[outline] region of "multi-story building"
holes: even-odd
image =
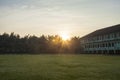
[[[85,53],[112,53],[110,54],[114,53],[112,54],[116,53],[120,53],[120,24],[118,25],[117,25],[101,29],[95,31],[81,38],[81,44],[83,47]]]

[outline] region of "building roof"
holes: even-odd
[[[120,32],[120,24],[116,25],[105,28],[97,30],[81,38],[81,39],[93,37],[101,35],[103,35],[116,32]]]

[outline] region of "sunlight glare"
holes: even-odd
[[[61,36],[62,40],[66,41],[67,39],[68,41],[70,37],[67,33],[63,33],[59,36]]]

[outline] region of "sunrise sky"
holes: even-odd
[[[68,34],[71,36],[83,36],[97,29],[103,28],[109,26],[120,24],[120,0],[0,0],[0,34],[2,34],[4,32],[10,33],[13,32],[17,33],[23,36],[27,34],[36,35],[38,36],[43,34],[48,35],[52,35],[64,33]]]

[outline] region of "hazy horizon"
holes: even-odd
[[[73,0],[75,1],[71,0],[0,0],[0,34],[5,32],[9,33],[14,32],[23,36],[28,34],[32,35],[36,35],[39,36],[43,34],[46,35],[58,35],[62,33],[66,33],[70,35],[71,37],[74,36],[79,36],[81,37],[95,30],[100,29],[106,27],[112,26],[113,25],[120,24],[120,4],[120,0]]]

